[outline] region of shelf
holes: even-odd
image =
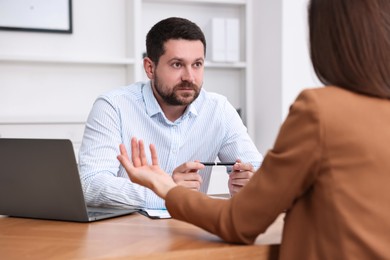
[[[94,59],[71,58],[61,57],[54,57],[32,56],[10,56],[0,55],[0,62],[17,62],[40,63],[51,63],[74,64],[79,64],[102,65],[134,65],[134,59],[119,58],[117,59],[110,58]],[[205,64],[206,67],[215,68],[236,68],[243,69],[247,66],[245,62],[230,62],[232,63],[226,62],[227,63],[221,62],[214,62],[206,61]]]
[[[17,62],[40,63],[46,63],[69,64],[77,64],[100,65],[135,65],[134,59],[119,58],[119,59],[112,59],[107,58],[103,59],[85,59],[77,58],[55,57],[50,57],[28,56],[10,56],[0,55],[0,62]],[[205,67],[212,68],[223,68],[242,69],[246,69],[246,62],[215,62],[205,61]]]
[[[249,1],[245,0],[143,0],[143,2],[158,3],[169,3],[188,4],[217,4],[230,5],[228,4],[235,5],[243,5],[247,3]]]
[[[244,62],[215,62],[205,61],[205,67],[210,68],[219,68],[230,69],[228,68],[235,69],[245,69],[246,67],[246,63]]]
[[[3,125],[39,125],[43,124],[47,125],[56,124],[85,124],[87,116],[34,116],[36,117],[28,116],[19,116],[21,117],[16,116],[16,117],[9,118],[11,117],[0,117],[0,126]]]
[[[17,62],[40,63],[48,63],[77,64],[100,65],[117,65],[121,66],[126,65],[131,65],[135,64],[134,59],[118,58],[79,58],[57,57],[34,56],[8,55],[0,55],[0,62]]]

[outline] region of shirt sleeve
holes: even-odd
[[[263,157],[258,150],[249,135],[247,129],[243,123],[241,118],[234,107],[230,103],[226,101],[223,108],[224,121],[226,125],[224,136],[223,144],[218,154],[218,158],[222,161],[235,161],[239,159],[244,163],[251,163],[254,167],[256,171],[258,169],[263,159]]]
[[[94,104],[87,121],[82,144],[79,153],[79,162],[80,176],[86,201],[89,206],[106,206],[123,208],[136,206],[136,207],[144,205],[144,188],[131,182],[117,159],[119,152],[119,146],[122,142],[120,111],[112,103],[108,98],[103,97],[99,97]]]
[[[292,206],[295,200],[308,190],[313,183],[318,171],[322,148],[321,143],[321,127],[315,99],[310,93],[303,91],[291,107],[287,118],[280,130],[273,149],[268,152],[260,168],[243,189],[229,200],[221,200],[210,198],[205,195],[177,187],[168,192],[166,199],[167,208],[173,218],[189,222],[219,236],[229,242],[250,244],[254,242],[258,235],[266,231],[267,227],[274,221],[279,214]]]

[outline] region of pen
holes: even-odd
[[[232,166],[237,162],[199,162],[202,164],[206,166]]]

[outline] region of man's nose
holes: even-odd
[[[194,73],[191,68],[186,67],[183,71],[181,78],[182,81],[191,82],[189,83],[194,83],[195,80]]]

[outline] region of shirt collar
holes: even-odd
[[[151,117],[159,113],[163,114],[163,112],[156,99],[154,96],[151,86],[150,81],[147,81],[142,88],[144,103],[145,101],[146,110],[147,114]]]

